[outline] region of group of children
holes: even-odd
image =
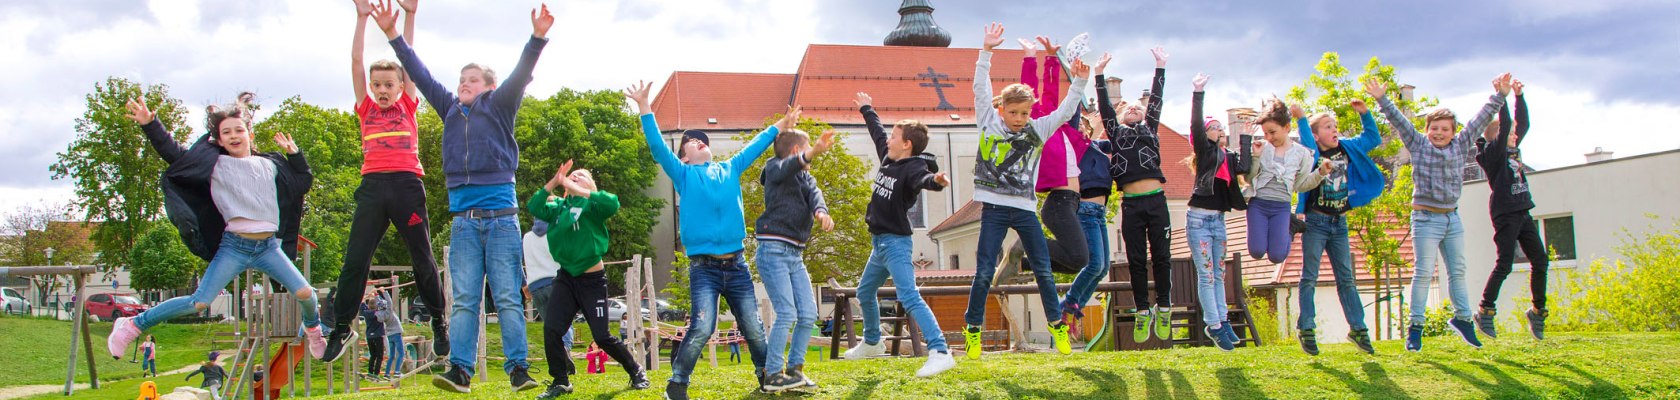
[[[194,253],[211,262],[196,292],[116,323],[107,345],[116,357],[143,331],[163,321],[200,310],[241,271],[255,267],[281,283],[299,301],[308,351],[325,362],[338,358],[355,335],[349,327],[364,293],[371,255],[388,225],[395,225],[411,252],[420,299],[431,314],[436,354],[448,357],[449,368],[432,381],[446,391],[469,392],[483,296],[489,295],[499,315],[523,315],[521,288],[540,301],[546,343],[552,379],[541,399],[571,393],[570,327],[581,312],[593,337],[590,372],[600,370],[595,359],[609,357],[626,369],[632,390],[651,385],[623,342],[607,329],[608,282],[602,258],[610,246],[608,222],[621,207],[616,195],[599,189],[591,172],[567,160],[524,204],[537,223],[522,242],[513,180],[518,158],[513,123],[553,19],[545,7],[532,11],[532,34],[511,77],[499,84],[490,68],[468,63],[454,92],[437,82],[410,46],[417,0],[357,0],[357,28],[352,47],[352,71],[364,152],[363,175],[329,327],[319,321],[315,291],[292,263],[303,196],[313,184],[308,163],[287,134],[274,134],[284,154],[253,152],[248,93],[233,107],[209,109],[209,132],[188,146],[177,144],[142,100],[129,101],[129,112],[168,166],[163,181],[169,215]],[[1108,269],[1107,201],[1120,194],[1121,233],[1137,308],[1133,340],[1171,339],[1170,223],[1158,130],[1168,54],[1156,47],[1152,88],[1141,104],[1111,103],[1106,85],[1097,84],[1096,112],[1081,112],[1090,78],[1103,83],[1108,54],[1094,68],[1084,63],[1084,36],[1067,46],[1024,40],[1022,82],[993,93],[990,76],[992,50],[1004,42],[1002,24],[987,25],[972,84],[979,140],[972,197],[983,205],[975,275],[962,328],[968,360],[980,360],[987,302],[1007,231],[1017,232],[1016,259],[1033,274],[1057,352],[1071,354],[1069,330]],[[678,195],[679,231],[689,263],[690,323],[674,353],[666,397],[684,400],[699,354],[716,329],[719,300],[727,301],[750,354],[760,388],[770,392],[817,385],[803,370],[817,305],[802,254],[815,229],[834,229],[822,192],[808,169],[835,144],[832,131],[815,140],[794,127],[801,113],[796,104],[731,158],[715,161],[706,132],[686,130],[674,151],[667,145],[650,106],[650,83],[642,82],[623,91],[635,105],[649,150]],[[1331,113],[1308,115],[1299,107],[1267,100],[1257,120],[1264,137],[1239,136],[1242,146],[1230,146],[1225,124],[1202,112],[1206,74],[1193,82],[1190,167],[1195,177],[1185,225],[1208,337],[1227,352],[1239,341],[1226,319],[1223,263],[1226,212],[1248,212],[1250,256],[1280,262],[1288,258],[1298,214],[1304,219],[1300,341],[1306,353],[1317,354],[1312,295],[1321,254],[1328,251],[1352,341],[1364,352],[1373,352],[1355,286],[1345,213],[1368,204],[1385,190],[1386,179],[1368,152],[1384,143],[1375,119],[1361,100],[1349,105],[1361,116],[1362,135],[1343,138]],[[1445,258],[1455,313],[1451,326],[1468,342],[1479,347],[1474,325],[1493,336],[1494,301],[1519,243],[1534,265],[1534,309],[1526,313],[1534,336],[1543,335],[1545,253],[1527,210],[1533,207],[1516,147],[1528,127],[1520,84],[1505,74],[1493,81],[1497,92],[1461,132],[1450,110],[1427,113],[1427,135],[1418,132],[1375,80],[1364,87],[1410,151],[1415,179],[1413,225],[1418,255],[1407,349],[1418,351],[1434,262]],[[927,148],[929,126],[908,118],[885,126],[866,92],[854,97],[879,161],[865,217],[873,248],[856,286],[864,321],[863,344],[845,350],[846,360],[883,355],[878,290],[891,277],[905,312],[921,329],[930,355],[916,376],[934,376],[957,365],[937,320],[915,286],[909,213],[923,190],[941,191],[952,184]],[[1476,148],[1496,194],[1490,199],[1500,257],[1479,312],[1471,314],[1463,278],[1462,223],[1456,213],[1464,163]],[[452,225],[449,255],[453,306],[445,319],[443,292],[432,253],[417,144],[418,94],[443,118],[442,154]],[[766,210],[754,224],[757,271],[776,316],[773,326],[762,325],[746,254],[741,177],[764,151],[774,149],[758,180],[764,187]],[[524,318],[502,318],[500,323],[506,372],[515,391],[541,386],[529,377]],[[376,61],[363,71],[361,41],[368,17],[377,22],[401,62]],[[522,247],[540,243],[553,272],[528,282],[521,266]],[[1078,273],[1067,294],[1058,295],[1051,268]],[[1516,134],[1502,111],[1511,90],[1517,92]],[[1058,95],[1063,69],[1073,77],[1065,95]],[[399,7],[407,21],[404,35],[395,30]],[[1042,80],[1038,79],[1038,50],[1046,51]],[[1301,142],[1289,138],[1290,124],[1296,124]]]

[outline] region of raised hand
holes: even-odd
[[[1193,79],[1194,92],[1203,92],[1206,84],[1207,84],[1211,77],[1203,73],[1198,73]]]
[[[807,157],[813,159],[830,150],[835,145],[835,130],[831,129],[824,132],[809,152]]]
[[[1072,63],[1071,67],[1073,77],[1077,79],[1086,79],[1090,77],[1091,69],[1088,65],[1084,63],[1082,59],[1075,59]]]
[[[787,131],[797,124],[801,111],[801,107],[798,105],[791,105],[783,117],[776,125],[780,131]]]
[[[371,4],[369,0],[352,0],[355,7],[359,16],[365,17],[371,14],[373,9]]]
[[[378,3],[372,5],[371,15],[377,25],[386,35],[389,39],[393,39],[397,37],[398,33],[396,29],[397,17],[397,12],[387,0],[382,0]]]
[[[126,117],[134,121],[138,124],[143,125],[150,124],[155,118],[155,113],[149,110],[143,100],[138,98],[128,100],[126,107],[129,113]]]
[[[1509,94],[1511,90],[1511,73],[1505,73],[1495,77],[1492,83],[1497,93],[1502,96]]]
[[[820,223],[821,228],[825,231],[832,231],[834,227],[834,223],[831,217],[825,212],[819,210],[813,214],[816,221]]]
[[[985,33],[983,41],[983,50],[990,51],[1003,43],[1003,38],[1004,28],[1002,24],[994,22],[985,26]]]
[[[638,83],[631,86],[622,92],[626,97],[634,101],[637,105],[639,114],[646,114],[652,112],[648,99],[651,83],[646,81],[638,81]]]
[[[939,172],[934,175],[933,178],[936,183],[942,186],[950,186],[950,181],[946,172]]]
[[[1252,141],[1252,150],[1257,157],[1262,150],[1263,152],[1263,148],[1266,143],[1266,141],[1261,138],[1257,137]]]
[[[1524,84],[1519,80],[1512,78],[1511,85],[1514,95],[1519,96],[1523,96],[1523,90]]]
[[[1158,46],[1150,50],[1156,62],[1156,67],[1161,68],[1165,67],[1167,60],[1169,56],[1165,51],[1163,47]]]
[[[418,0],[397,0],[400,7],[407,13],[411,14],[415,12],[417,8],[417,4]]]
[[[1356,113],[1363,114],[1368,113],[1369,109],[1367,105],[1364,101],[1355,99],[1351,102],[1350,106]]]
[[[555,187],[563,185],[568,179],[573,160],[569,159],[564,163],[562,164],[551,179],[551,180],[545,183],[545,190],[546,190],[552,193]]]
[[[1298,104],[1290,104],[1289,109],[1289,114],[1292,119],[1297,119],[1305,117],[1306,113],[1304,109]]]
[[[871,96],[864,92],[857,92],[853,101],[853,102],[856,107],[860,109],[864,106],[872,106],[872,100]]]
[[[274,136],[274,140],[277,145],[279,145],[286,154],[297,154],[299,150],[292,138],[287,134],[283,132],[277,132]]]
[[[1026,58],[1034,58],[1037,56],[1037,52],[1038,48],[1033,42],[1026,39],[1022,39],[1018,38],[1017,40],[1021,45],[1025,53],[1024,56]]]
[[[1060,46],[1055,44],[1049,36],[1039,36],[1035,38],[1043,47],[1047,51],[1047,55],[1051,56],[1055,56],[1059,54]]]
[[[548,31],[555,22],[545,3],[541,5],[539,14],[539,9],[533,9],[531,18],[533,30],[533,36],[537,38],[545,38]]]
[[[1094,68],[1094,74],[1098,75],[1102,75],[1107,65],[1112,59],[1111,55],[1109,53],[1105,52],[1099,60],[1099,62]]]
[[[1364,83],[1364,91],[1373,98],[1384,98],[1388,89],[1387,84],[1374,77],[1370,77]]]

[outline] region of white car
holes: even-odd
[[[628,308],[621,298],[612,298],[607,300],[609,304],[606,315],[608,322],[616,322],[621,320]],[[651,311],[643,307],[640,311],[644,317],[651,315]],[[575,321],[581,322],[584,321],[581,311]]]
[[[17,291],[12,288],[0,288],[0,308],[3,308],[6,313],[12,313],[28,315],[32,313],[32,306],[30,302]]]

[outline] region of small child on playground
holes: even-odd
[[[289,134],[276,132],[273,140],[285,153],[256,153],[253,147],[251,92],[238,95],[235,106],[207,108],[207,133],[186,147],[176,141],[140,97],[127,102],[128,118],[139,124],[154,150],[169,166],[162,176],[166,212],[183,233],[183,241],[194,254],[210,262],[193,294],[168,300],[136,316],[117,319],[107,340],[109,354],[120,359],[130,343],[143,332],[170,319],[203,311],[240,272],[255,268],[281,284],[297,299],[307,346],[312,356],[322,358],[326,345],[319,319],[317,294],[294,264],[303,201],[314,180],[308,164]]]
[[[221,385],[226,379],[226,372],[219,363],[220,352],[216,351],[211,351],[208,355],[208,359],[200,365],[198,369],[185,376],[183,380],[189,380],[196,375],[203,374],[203,380],[199,387],[210,392],[214,398],[220,399]]]
[[[914,279],[915,267],[912,262],[913,232],[907,211],[917,204],[922,190],[941,191],[950,184],[946,174],[938,171],[934,156],[924,152],[928,142],[928,128],[919,121],[906,119],[896,122],[889,136],[874,109],[870,95],[859,91],[854,102],[863,117],[880,163],[866,211],[866,219],[871,235],[872,250],[857,284],[857,296],[863,317],[864,342],[847,350],[843,358],[852,360],[878,356],[886,351],[881,336],[878,290],[891,276],[897,290],[895,297],[908,315],[921,330],[929,353],[927,360],[917,373],[918,378],[932,376],[952,368],[956,365],[935,316],[920,295]],[[833,320],[824,323],[831,336],[834,331]]]
[[[607,353],[595,342],[591,342],[585,354],[587,364],[586,369],[586,373],[591,374],[599,374],[604,373],[605,369],[604,365],[608,357]]]
[[[152,377],[157,376],[155,355],[156,351],[155,338],[151,335],[146,335],[146,339],[140,346],[142,357],[141,368],[143,372],[142,377],[146,376],[148,371]]]
[[[406,348],[403,341],[404,332],[401,319],[397,315],[395,311],[396,307],[387,295],[392,292],[381,291],[375,313],[376,317],[384,327],[387,357],[384,374],[388,376],[400,376],[406,354]]]
[[[545,221],[550,227],[546,236],[552,257],[561,267],[551,285],[551,297],[545,306],[551,319],[544,323],[543,333],[545,344],[544,349],[552,381],[539,399],[553,399],[572,392],[572,387],[569,381],[570,369],[563,365],[569,361],[570,349],[561,345],[564,334],[570,330],[575,317],[581,312],[590,329],[594,342],[624,368],[630,379],[630,389],[640,390],[649,387],[649,381],[624,344],[608,328],[607,312],[608,282],[602,257],[609,249],[609,234],[607,222],[621,208],[618,199],[613,193],[598,189],[590,171],[586,169],[572,170],[573,161],[567,160],[551,179],[528,200],[527,207],[534,219]],[[565,188],[562,194],[553,194],[557,187]]]
[[[780,133],[792,127],[799,117],[799,108],[792,105],[782,119],[754,136],[739,153],[725,161],[713,161],[708,134],[698,130],[684,131],[676,154],[666,144],[649,101],[650,83],[642,82],[624,91],[625,96],[636,103],[644,136],[652,156],[669,178],[678,197],[679,217],[679,234],[689,260],[688,272],[692,308],[690,312],[691,323],[673,354],[672,373],[664,394],[670,399],[686,400],[690,376],[702,350],[715,331],[719,296],[726,300],[745,339],[755,367],[755,374],[761,388],[765,377],[766,342],[750,271],[742,254],[746,232],[740,177],[772,143]]]
[[[816,384],[803,374],[805,356],[817,315],[810,275],[802,259],[804,250],[815,224],[830,232],[834,225],[816,181],[808,171],[815,159],[833,146],[835,130],[825,131],[816,145],[812,147],[808,134],[797,128],[778,135],[773,146],[775,157],[767,161],[759,177],[764,193],[764,210],[755,223],[756,228],[758,272],[775,315],[767,340],[769,351],[766,362],[765,388],[773,392]],[[731,358],[739,361],[739,344],[731,344]]]

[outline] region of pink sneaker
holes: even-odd
[[[311,355],[316,359],[320,359],[325,355],[326,341],[324,337],[320,326],[305,329],[306,339],[307,345]]]
[[[124,355],[127,348],[141,333],[137,326],[134,323],[132,317],[122,317],[115,321],[111,332],[108,336],[108,352],[116,359],[121,359]]]

